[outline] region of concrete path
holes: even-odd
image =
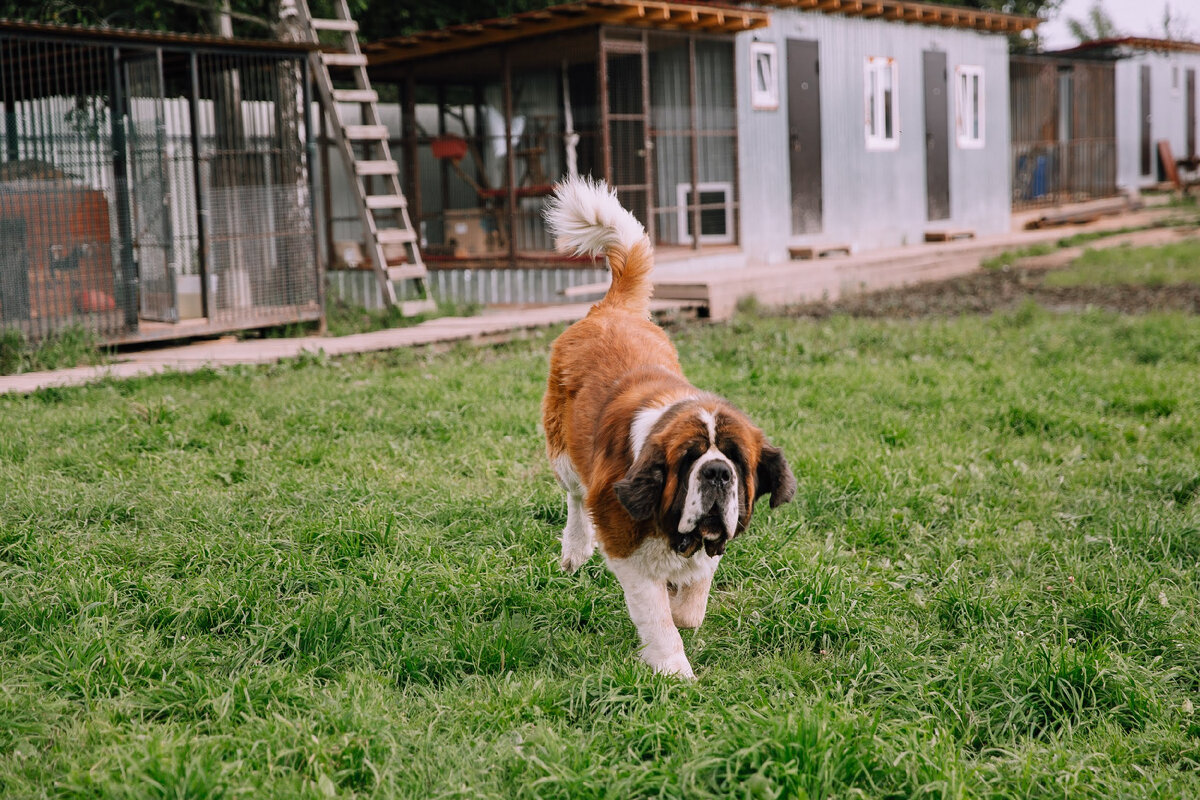
[[[485,342],[510,339],[530,330],[570,323],[585,316],[592,303],[574,304],[490,312],[471,317],[447,317],[434,319],[414,326],[339,337],[312,336],[297,338],[239,340],[229,337],[178,346],[120,353],[115,363],[0,377],[0,393],[27,393],[50,387],[78,385],[109,378],[127,378],[169,372],[193,372],[204,368],[243,364],[262,364],[322,352],[332,356],[465,341]],[[654,301],[651,310],[661,314],[677,312],[696,305],[677,301]]]
[[[835,300],[844,295],[954,277],[976,271],[982,261],[1009,250],[1049,243],[1080,233],[1109,231],[1156,224],[1172,213],[1170,209],[1156,208],[1102,218],[1086,224],[1007,233],[974,239],[873,250],[860,254],[750,266],[737,270],[719,270],[701,273],[664,275],[655,281],[655,297],[698,303],[707,308],[709,317],[719,320],[731,317],[742,298],[753,297],[764,307],[778,307],[824,300]],[[1106,239],[1088,246],[1102,247],[1121,243],[1124,239]],[[1167,238],[1179,236],[1168,229]]]

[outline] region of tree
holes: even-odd
[[[1121,34],[1113,21],[1103,7],[1101,0],[1096,0],[1083,21],[1072,17],[1067,20],[1067,26],[1071,33],[1081,42],[1119,38]]]
[[[1188,17],[1173,10],[1169,3],[1164,8],[1162,23],[1164,39],[1173,40],[1192,40],[1194,37]]]

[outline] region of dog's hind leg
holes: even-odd
[[[569,573],[574,573],[593,556],[595,548],[595,537],[593,525],[585,506],[586,492],[566,453],[562,453],[553,458],[553,467],[560,483],[566,491],[568,509],[567,522],[562,535],[562,552],[560,565],[563,570]]]

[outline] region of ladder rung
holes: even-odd
[[[378,94],[374,90],[368,89],[334,89],[332,93],[335,102],[360,103],[373,103],[378,101]]]
[[[399,175],[399,167],[397,162],[393,160],[362,160],[354,162],[355,171],[357,175],[362,176],[391,175]]]
[[[398,209],[407,207],[407,203],[406,198],[402,195],[374,195],[366,197],[366,204],[369,209],[377,210],[394,209]]]
[[[336,53],[322,52],[321,57],[326,67],[365,67],[367,63],[367,56],[357,53]]]
[[[386,228],[376,230],[376,238],[380,244],[404,244],[414,242],[416,237],[413,231],[402,228]]]
[[[328,19],[321,19],[313,18],[311,22],[312,27],[317,30],[357,32],[358,26],[356,20]]]
[[[389,132],[386,125],[346,125],[344,129],[346,138],[353,140],[384,140],[389,138]]]
[[[389,281],[395,281],[415,279],[425,277],[427,273],[423,265],[415,264],[408,264],[400,266],[390,267],[386,270]]]

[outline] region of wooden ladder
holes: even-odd
[[[418,235],[412,224],[399,180],[399,165],[390,155],[388,130],[379,117],[377,93],[372,89],[366,68],[368,59],[361,51],[357,38],[358,24],[350,15],[347,0],[334,2],[337,17],[332,19],[312,18],[306,0],[297,0],[298,21],[311,42],[321,45],[320,32],[330,32],[340,38],[340,52],[315,51],[310,57],[322,107],[331,123],[331,132],[356,188],[355,197],[363,227],[366,248],[385,302],[388,306],[399,307],[404,316],[431,311],[435,306],[428,289],[427,272],[419,250]],[[358,103],[362,110],[360,124],[347,124],[341,114],[339,103]],[[412,282],[421,300],[398,301],[397,283]],[[399,245],[404,259],[387,258]],[[353,82],[353,88],[335,88],[335,78],[344,85]],[[365,158],[359,158],[355,146],[362,148]]]

